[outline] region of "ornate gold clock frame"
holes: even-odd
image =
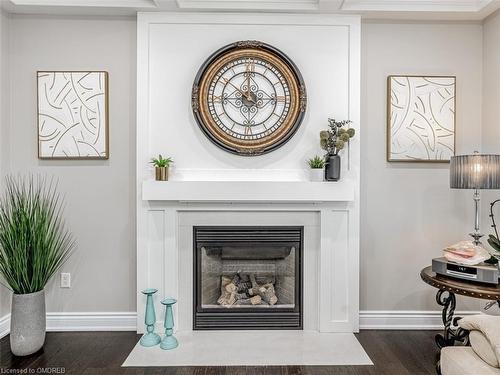
[[[306,88],[301,73],[289,57],[276,48],[260,41],[239,41],[225,46],[213,53],[203,64],[196,75],[192,90],[192,110],[198,124],[206,136],[219,147],[231,153],[247,156],[261,155],[273,151],[287,142],[295,133],[303,120],[307,104]]]

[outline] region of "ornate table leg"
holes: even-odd
[[[462,318],[458,317],[454,317],[454,313],[456,305],[456,299],[454,293],[443,289],[441,289],[437,292],[436,301],[440,306],[443,306],[442,315],[442,319],[444,326],[444,330],[443,334],[437,334],[435,337],[435,341],[439,349],[447,346],[462,345],[469,345],[469,332],[457,326],[457,322]],[[439,375],[440,373],[440,361],[439,357],[436,365],[436,369]]]
[[[459,343],[462,345],[468,345],[469,341],[468,336],[469,332],[457,326],[457,322],[462,318],[458,317],[453,318],[456,305],[456,299],[454,294],[446,290],[439,290],[436,296],[436,300],[439,305],[443,306],[442,319],[444,326],[444,333],[436,335],[435,340],[437,345],[440,349],[447,346],[453,346]]]

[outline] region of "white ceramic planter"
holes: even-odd
[[[46,318],[45,297],[44,290],[29,294],[13,294],[12,298],[11,317],[10,344],[12,353],[17,356],[26,356],[34,353],[41,349],[45,341],[46,327]]]
[[[314,182],[320,182],[324,181],[324,170],[323,168],[319,169],[319,168],[317,169],[310,169],[310,180]]]

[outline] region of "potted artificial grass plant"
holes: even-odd
[[[163,158],[161,154],[156,158],[152,158],[150,163],[154,165],[155,169],[155,179],[158,181],[167,181],[168,179],[168,170],[170,166],[173,162],[173,160],[171,157]]]
[[[315,157],[308,160],[308,164],[310,168],[310,177],[311,181],[315,182],[319,182],[323,181],[324,177],[324,173],[325,161],[324,159],[316,155]]]
[[[46,326],[44,287],[70,255],[75,245],[72,234],[66,229],[62,219],[62,200],[52,180],[48,183],[43,177],[6,177],[5,193],[0,200],[0,274],[12,293],[10,342],[12,354],[19,356],[25,356],[37,352],[44,345]]]

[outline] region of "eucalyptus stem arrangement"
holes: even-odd
[[[5,192],[0,201],[0,273],[10,289],[16,294],[27,294],[42,291],[55,273],[68,258],[75,246],[75,242],[71,233],[66,228],[62,218],[63,205],[62,198],[56,190],[57,186],[52,180],[47,183],[43,177],[30,177],[26,178],[8,176],[5,182]]]
[[[320,132],[320,145],[322,149],[326,151],[325,159],[326,163],[325,174],[325,179],[328,181],[337,181],[340,179],[341,163],[339,153],[346,145],[355,134],[355,129],[349,127],[351,120],[344,120],[338,121],[332,118],[328,118],[328,129]]]
[[[328,118],[328,125],[329,129],[320,132],[320,144],[321,148],[327,152],[326,157],[338,154],[344,148],[346,144],[350,139],[354,137],[355,133],[355,129],[351,128],[345,128],[352,122],[349,120],[336,121],[334,118]]]

